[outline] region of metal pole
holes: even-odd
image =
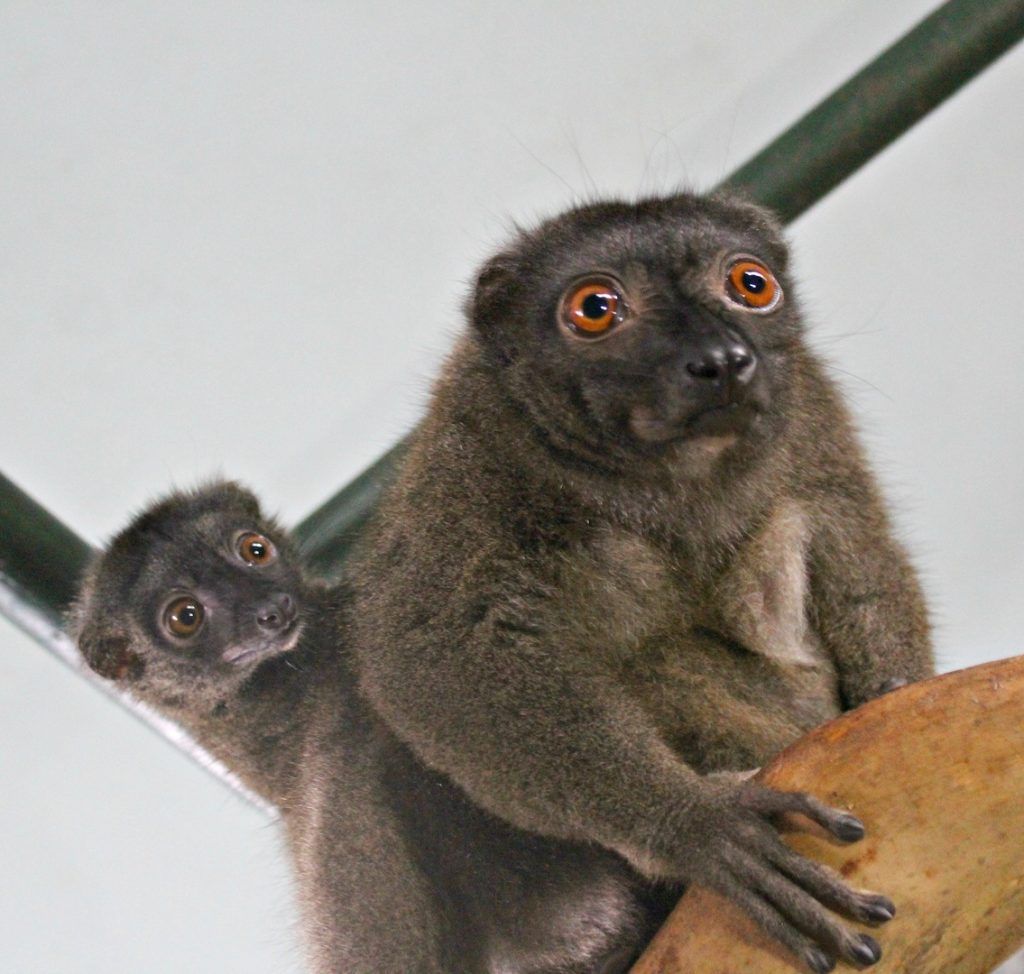
[[[950,0],[921,22],[724,181],[723,185],[743,191],[778,213],[790,223],[1024,37],[1024,0]]]
[[[390,476],[407,450],[408,439],[400,442],[324,504],[307,517],[294,531],[299,543],[300,552],[309,568],[326,576],[336,573],[372,512]]]
[[[41,620],[58,629],[62,626],[63,615],[74,595],[79,578],[93,551],[82,539],[0,473],[0,588],[24,605],[24,611],[38,615]]]

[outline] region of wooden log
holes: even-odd
[[[819,836],[792,833],[785,838],[795,849],[839,871],[853,886],[882,893],[896,901],[897,918],[872,932],[882,945],[885,956],[871,971],[922,974],[987,974],[1024,943],[1024,657],[1016,657],[940,676],[886,695],[815,730],[781,753],[756,779],[778,789],[808,790],[832,805],[849,809],[865,822],[869,835],[859,843],[840,847]],[[770,943],[737,907],[705,889],[691,888],[636,965],[631,974],[789,974],[804,967]]]

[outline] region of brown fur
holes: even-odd
[[[519,830],[476,807],[450,780],[425,768],[379,719],[357,689],[348,647],[348,597],[344,587],[327,588],[305,579],[286,533],[261,514],[253,496],[231,484],[214,484],[195,492],[175,494],[148,509],[116,537],[88,571],[71,626],[88,664],[184,726],[252,788],[280,808],[291,850],[312,970],[324,974],[621,974],[671,906],[672,896],[642,880],[618,855],[589,844],[559,841]],[[159,625],[168,597],[185,591],[206,607],[205,624],[190,639],[175,641]],[[301,636],[295,643],[293,629],[275,629],[268,646],[266,629],[252,623],[262,609],[285,594],[292,599]],[[253,531],[267,536],[279,552],[273,564],[254,568],[237,557],[233,546],[240,533]],[[227,663],[224,650],[262,644],[267,654],[252,662]]]
[[[706,883],[734,897],[817,971],[837,956],[862,964],[878,959],[875,941],[846,930],[819,903],[859,919],[885,920],[890,910],[883,898],[858,896],[805,861],[787,858],[771,823],[789,799],[719,774],[757,766],[810,727],[881,692],[894,679],[916,680],[931,672],[928,626],[917,581],[898,543],[837,391],[803,341],[798,303],[778,227],[765,212],[734,198],[683,196],[581,207],[521,235],[483,269],[470,306],[470,328],[450,358],[403,468],[372,526],[354,570],[356,647],[362,686],[378,712],[424,762],[450,776],[482,807],[523,829],[616,850],[647,876]],[[715,436],[686,433],[704,394],[685,369],[724,335],[737,336],[758,355],[748,421]],[[632,307],[629,325],[601,342],[576,341],[555,323],[561,295],[572,280],[597,270],[618,277]],[[732,253],[753,254],[773,268],[786,297],[777,310],[759,316],[722,298],[722,263]],[[624,419],[638,410],[680,423],[681,435],[664,443],[640,442]],[[803,806],[839,835],[856,836],[846,817],[812,803]]]

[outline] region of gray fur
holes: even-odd
[[[734,898],[815,971],[840,958],[863,965],[877,959],[877,943],[840,923],[826,907],[866,923],[892,915],[885,897],[858,893],[780,844],[775,828],[782,811],[800,810],[847,840],[857,837],[859,822],[810,798],[769,792],[735,773],[762,764],[807,729],[882,692],[894,680],[916,680],[932,672],[927,620],[916,578],[898,542],[839,395],[807,345],[785,244],[770,214],[736,198],[681,196],[582,206],[522,234],[483,268],[468,308],[469,324],[437,385],[428,415],[362,546],[353,575],[355,648],[361,685],[376,711],[425,764],[452,778],[480,808],[532,833],[612,849],[650,879],[704,883]],[[597,271],[616,278],[625,293],[629,317],[601,342],[577,338],[557,321],[562,296],[573,281]],[[775,271],[784,301],[764,315],[736,305],[722,288],[732,254],[752,254]],[[711,385],[695,378],[728,341],[757,355],[742,392],[715,414],[707,413]]]
[[[251,787],[280,807],[293,859],[311,968],[319,974],[574,974],[623,971],[673,903],[668,889],[645,882],[618,855],[590,844],[560,841],[524,832],[476,807],[447,778],[424,767],[378,718],[359,693],[348,648],[348,595],[343,587],[329,588],[306,580],[285,532],[261,514],[253,495],[230,483],[217,483],[193,492],[173,494],[134,519],[90,568],[72,615],[72,630],[89,665],[181,723]],[[175,640],[160,624],[167,598],[185,592],[203,604],[208,614],[195,636]],[[254,567],[238,557],[238,538],[256,531],[277,547],[273,563]],[[266,608],[286,604],[295,618],[267,626]],[[234,663],[223,657],[256,647],[265,655]]]

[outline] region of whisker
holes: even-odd
[[[560,173],[551,166],[545,162],[534,152],[513,132],[508,129],[508,133],[511,137],[534,161],[557,179],[567,188],[574,199],[579,197],[578,190]]]
[[[897,402],[894,398],[885,392],[880,388],[864,378],[830,363],[826,362],[825,367],[830,370],[852,378],[862,383],[892,403]]]

